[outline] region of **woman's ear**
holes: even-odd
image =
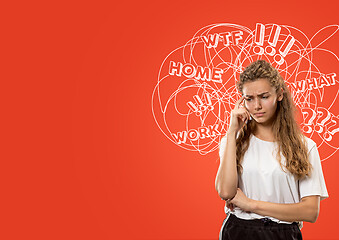
[[[283,91],[284,93],[283,88],[281,88],[279,92],[278,101],[282,101],[283,97]]]

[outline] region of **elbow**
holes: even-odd
[[[315,223],[318,217],[320,209],[320,197],[318,196],[309,196],[302,198],[302,200],[301,201],[304,206],[301,212],[304,216],[304,221],[312,223]]]
[[[235,192],[231,191],[231,192],[219,190],[217,188],[217,191],[220,197],[224,200],[235,198],[234,197],[236,194],[236,190]]]
[[[315,223],[319,215],[319,208],[314,208],[316,209],[312,209],[312,212],[310,212],[309,217],[310,218],[305,221],[312,223]]]
[[[307,222],[314,223],[316,222],[317,218],[317,216],[315,217],[310,218]]]
[[[224,200],[233,199],[235,195],[235,194],[221,193],[219,193],[219,196]]]
[[[217,179],[216,178],[215,184],[215,188],[218,194],[223,200],[232,199],[236,195],[237,191],[237,186],[228,186],[227,184],[223,184]]]
[[[310,222],[313,223],[315,223],[319,215],[319,211],[317,211],[317,212],[313,214]]]

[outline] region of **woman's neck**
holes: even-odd
[[[257,125],[254,132],[253,133],[255,136],[263,140],[268,141],[275,141],[275,138],[272,130],[272,126],[264,126],[260,124],[257,124]]]

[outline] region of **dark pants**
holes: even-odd
[[[219,240],[302,240],[302,235],[297,223],[290,224],[278,223],[272,221],[267,219],[262,219],[246,220],[238,218],[233,214],[229,214],[225,219],[221,228],[219,236]]]

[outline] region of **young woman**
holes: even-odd
[[[319,155],[315,142],[302,134],[294,116],[295,108],[289,91],[279,72],[264,60],[258,60],[249,65],[240,75],[240,79],[237,83],[237,87],[242,96],[237,102],[231,113],[229,128],[226,134],[222,139],[220,145],[220,163],[215,182],[216,189],[220,197],[226,201],[225,210],[227,216],[223,222],[219,236],[219,240],[255,240],[267,239],[271,240],[280,239],[302,239],[301,229],[303,221],[315,223],[319,213],[320,201],[328,197]]]

